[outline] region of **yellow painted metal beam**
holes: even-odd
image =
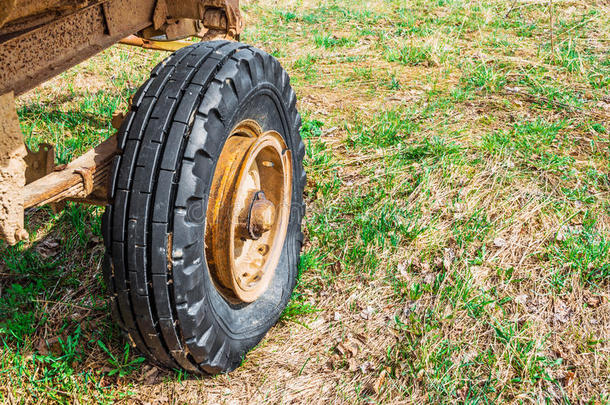
[[[182,48],[193,44],[193,42],[185,41],[157,41],[146,39],[141,38],[134,35],[131,35],[119,41],[119,43],[132,46],[140,47],[146,49],[165,51],[173,52]]]

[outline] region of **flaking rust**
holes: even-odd
[[[0,96],[0,237],[10,244],[14,244],[29,237],[24,228],[24,207],[22,191],[26,181],[25,175],[26,165],[24,159],[27,153],[23,140],[15,107],[13,94],[9,93]]]

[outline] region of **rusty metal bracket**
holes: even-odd
[[[160,29],[166,21],[168,17],[168,13],[166,0],[157,0],[153,16],[153,28],[156,30]]]
[[[79,196],[78,194],[76,197],[85,198],[90,194],[91,194],[93,190],[94,184],[93,174],[96,168],[86,167],[81,168],[77,168],[73,171],[78,174],[82,177],[83,183],[83,189]]]
[[[237,0],[157,0],[153,16],[153,24],[140,32],[139,36],[148,39],[158,39],[163,36],[165,40],[174,40],[194,36],[207,40],[219,38],[238,40],[242,29],[242,21]]]
[[[203,21],[206,27],[210,24],[218,24],[219,21],[217,11],[221,12],[226,20],[226,26],[218,27],[211,25],[211,29],[216,29],[221,28],[226,31],[227,37],[233,38],[237,38],[241,32],[243,23],[240,12],[239,5],[239,0],[181,0],[183,1],[170,0],[168,3],[168,11],[170,18],[195,18]],[[213,14],[208,14],[211,10]]]
[[[26,185],[54,171],[55,167],[55,151],[53,146],[47,143],[43,143],[39,145],[39,150],[35,152],[27,148],[27,154],[25,157],[26,167],[26,171],[25,175],[26,179]]]

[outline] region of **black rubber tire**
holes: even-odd
[[[212,374],[230,371],[240,365],[246,353],[256,345],[277,321],[288,302],[295,284],[302,241],[301,224],[305,209],[303,198],[305,175],[302,162],[305,150],[299,132],[301,120],[296,108],[296,98],[287,74],[273,57],[251,46],[227,41],[213,41],[193,45],[179,50],[157,66],[133,98],[131,109],[119,130],[118,143],[121,153],[115,158],[109,191],[111,204],[107,207],[102,221],[106,248],[104,271],[113,316],[138,349],[153,361],[169,368]],[[256,120],[264,131],[275,130],[282,135],[293,156],[292,205],[286,240],[274,277],[265,293],[253,303],[234,305],[222,297],[211,282],[204,254],[204,234],[207,197],[218,157],[234,126],[246,118]]]

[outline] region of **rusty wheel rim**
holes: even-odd
[[[272,279],[280,258],[287,232],[290,210],[292,179],[291,156],[281,135],[274,131],[263,132],[257,122],[246,120],[239,124],[227,140],[218,160],[211,187],[206,216],[205,245],[206,260],[216,287],[225,297],[234,302],[253,302],[265,292]]]

